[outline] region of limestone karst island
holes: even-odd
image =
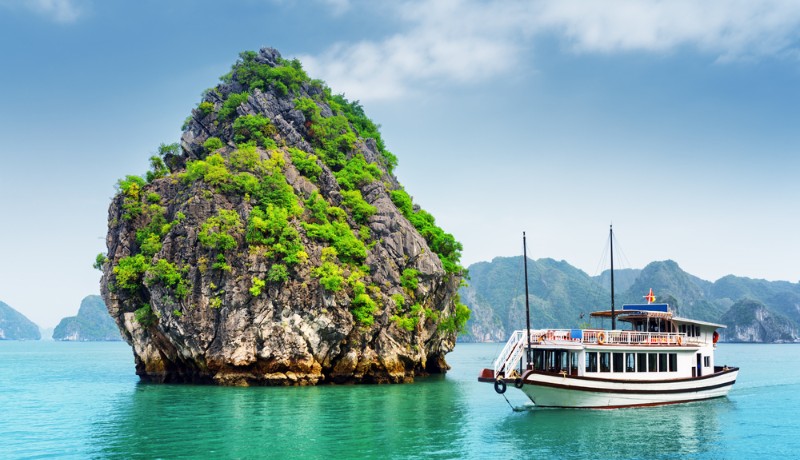
[[[461,244],[436,225],[433,216],[416,206],[392,173],[397,158],[386,149],[376,125],[365,115],[360,105],[334,93],[322,81],[310,79],[297,60],[286,60],[273,48],[243,54],[215,88],[207,90],[185,123],[180,144],[162,145],[145,177],[129,176],[119,181],[108,215],[107,254],[99,254],[96,266],[103,271],[100,290],[110,313],[133,350],[137,374],[145,381],[211,383],[226,385],[272,385],[365,382],[409,382],[416,376],[447,371],[446,357],[469,316],[469,309],[460,302],[457,293],[464,271],[459,263]]]

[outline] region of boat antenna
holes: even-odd
[[[527,261],[526,238],[525,232],[523,232],[523,244],[524,266],[525,290],[526,321],[527,348],[526,355],[526,365],[529,370],[532,366],[531,365],[530,352],[531,354],[530,311],[529,302],[528,279]]]
[[[612,330],[616,329],[615,309],[614,288],[614,264],[613,253],[614,255],[613,246],[613,223],[610,226],[609,242],[610,240],[610,272],[611,294],[611,316]]]

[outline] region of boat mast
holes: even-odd
[[[526,366],[529,370],[532,366],[530,356],[531,351],[530,322],[530,314],[529,301],[528,280],[527,261],[526,238],[525,231],[523,233],[523,244],[524,266],[525,290],[526,321],[527,348],[526,353]]]
[[[616,329],[615,311],[614,288],[614,280],[613,243],[613,223],[610,227],[610,265],[611,297],[611,314],[612,330]]]

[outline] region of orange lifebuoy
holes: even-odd
[[[718,342],[719,338],[719,333],[716,331],[714,331],[713,336],[713,343],[716,344]]]
[[[597,334],[597,343],[602,345],[603,344],[606,342],[606,333],[603,331],[602,331]]]

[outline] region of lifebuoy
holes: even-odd
[[[523,382],[522,378],[516,378],[514,382],[514,386],[519,389],[521,389],[523,385]]]
[[[719,338],[719,333],[716,331],[714,331],[713,336],[713,343],[716,344],[718,342]]]
[[[507,388],[507,386],[505,382],[502,378],[498,378],[495,382],[494,384],[494,388],[495,390],[498,394],[502,394],[506,392]]]
[[[606,333],[602,331],[597,334],[597,343],[602,345],[603,344],[606,342]]]

